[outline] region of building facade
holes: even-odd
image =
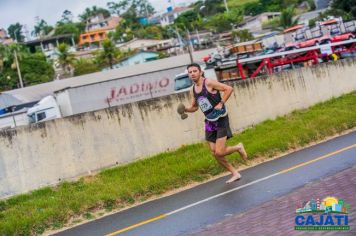
[[[86,32],[80,35],[79,42],[79,46],[90,45],[95,43],[100,45],[100,43],[108,37],[108,33],[115,30],[115,29],[119,23],[121,18],[116,16],[112,16],[107,18],[104,18],[102,14],[99,14],[99,15],[92,17],[87,20],[86,28]]]

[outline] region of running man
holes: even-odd
[[[191,90],[192,101],[191,106],[186,108],[183,104],[178,107],[178,113],[185,115],[184,112],[192,113],[196,111],[200,108],[205,116],[205,138],[208,142],[211,152],[219,163],[226,169],[232,173],[232,177],[225,183],[231,183],[240,179],[241,178],[240,174],[224,157],[237,151],[246,162],[247,160],[247,154],[242,143],[240,143],[234,146],[226,146],[226,140],[232,137],[232,133],[229,124],[229,120],[225,104],[229,98],[233,91],[232,87],[214,80],[208,79],[205,78],[202,70],[199,64],[194,63],[187,66],[189,78],[193,81],[194,85]],[[224,95],[221,97],[220,92]]]

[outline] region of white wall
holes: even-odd
[[[182,121],[176,112],[177,105],[181,102],[188,104],[190,100],[188,93],[183,93],[111,108],[51,121],[0,133],[0,197],[6,197],[16,194],[23,193],[44,186],[55,184],[61,180],[74,178],[105,167],[119,165],[162,152],[180,147],[182,145],[202,141],[204,136],[203,125],[203,117],[201,113],[191,114],[188,119]],[[230,122],[234,132],[265,120],[289,113],[294,110],[308,107],[312,105],[356,90],[356,60],[347,60],[334,63],[327,63],[314,67],[300,69],[279,74],[275,74],[267,78],[259,78],[233,83],[234,92],[227,104],[229,110]]]

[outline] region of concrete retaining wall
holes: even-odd
[[[155,99],[73,116],[27,127],[20,127],[16,130],[0,132],[0,197],[2,198],[36,189],[42,186],[53,185],[64,179],[71,179],[102,168],[126,163],[164,151],[174,149],[182,145],[197,142],[203,140],[203,117],[200,111],[191,115],[183,122],[176,113],[176,107],[179,102],[190,103],[189,93],[185,93]],[[323,64],[315,67],[305,68],[261,78],[232,83],[234,92],[227,104],[229,112],[232,129],[236,131],[268,119],[289,113],[294,110],[308,107],[312,105],[356,90],[356,59]]]

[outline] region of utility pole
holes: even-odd
[[[17,32],[20,30],[18,28],[14,30],[15,42],[18,43],[18,41]]]
[[[184,52],[184,47],[181,35],[180,34],[177,27],[176,26],[174,30],[173,28],[173,32],[177,35],[180,51],[181,52],[185,53]],[[176,49],[176,52],[178,55],[177,51]]]
[[[147,22],[148,22],[148,15],[147,2],[145,2],[145,10]]]
[[[15,48],[14,53],[14,54],[16,65],[17,70],[19,78],[20,86],[21,88],[25,87],[23,85],[22,77],[19,64],[16,50]]]
[[[193,55],[192,56],[193,50],[191,40],[190,33],[188,29],[186,27],[186,30],[189,44],[188,42],[188,50],[190,58],[191,63],[192,63],[194,62]]]
[[[14,116],[14,112],[16,107],[14,105],[11,109],[12,118],[13,118],[14,125],[15,129],[17,127],[16,120]]]
[[[199,29],[195,28],[196,34],[196,35],[198,42],[199,50],[201,46],[201,42],[198,30]]]
[[[229,12],[229,9],[227,4],[227,0],[224,0],[225,7],[227,12]]]

